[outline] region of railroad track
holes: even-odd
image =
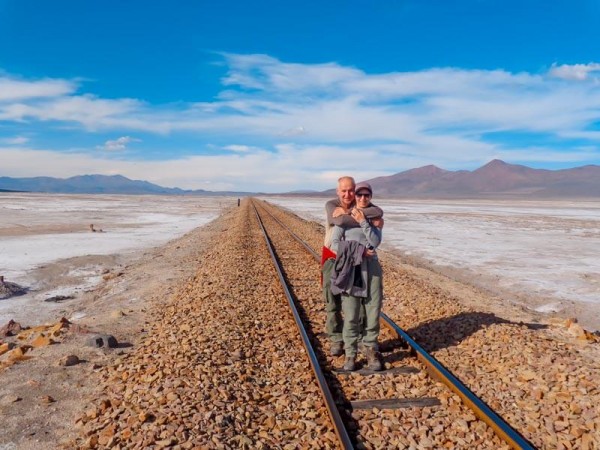
[[[386,370],[378,373],[362,369],[352,373],[345,373],[336,369],[341,366],[341,359],[328,356],[326,338],[320,331],[324,328],[325,311],[318,283],[318,267],[320,256],[314,248],[319,248],[315,242],[308,243],[282,221],[290,219],[276,207],[253,199],[252,204],[291,307],[301,336],[342,448],[418,447],[437,448],[444,439],[443,434],[455,432],[461,434],[455,443],[466,448],[503,448],[530,449],[534,448],[525,438],[508,424],[388,317],[382,312],[382,348],[386,361]],[[474,436],[468,436],[464,426],[474,416],[484,423],[466,427],[476,431]],[[463,403],[459,408],[449,395],[448,391],[436,381],[443,383]]]

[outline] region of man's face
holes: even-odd
[[[338,183],[337,192],[339,198],[341,203],[346,209],[350,207],[353,203],[355,199],[355,187],[353,183],[349,180],[344,179]]]

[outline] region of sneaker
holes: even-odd
[[[343,366],[343,370],[346,371],[355,371],[356,369],[356,358],[351,356],[347,357],[346,356],[345,362]]]
[[[330,347],[330,352],[331,356],[341,356],[344,352],[344,344],[341,340],[337,342],[331,342]]]
[[[367,369],[373,371],[383,371],[384,367],[382,356],[380,352],[373,349],[367,347],[366,358],[367,356]]]

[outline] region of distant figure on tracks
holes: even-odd
[[[331,251],[333,226],[339,226],[345,229],[359,228],[360,224],[349,214],[356,205],[355,192],[355,180],[349,176],[344,176],[338,179],[337,192],[338,198],[328,201],[325,206],[326,214],[326,224],[325,237],[322,258],[323,293],[326,303],[326,332],[330,341],[330,351],[332,356],[341,356],[344,352],[344,343],[342,335],[343,327],[341,299],[339,295],[334,295],[330,288],[331,273],[335,263],[336,254]],[[383,211],[377,206],[372,204],[362,210],[366,218],[372,221],[372,225],[383,227]]]
[[[383,362],[378,346],[378,340],[380,328],[379,321],[383,297],[382,271],[376,251],[382,239],[382,231],[367,218],[364,211],[371,207],[372,189],[369,184],[363,182],[355,186],[356,205],[350,211],[351,217],[358,223],[359,227],[334,226],[331,239],[331,248],[337,255],[331,274],[331,295],[340,294],[343,317],[343,328],[342,333],[346,358],[343,369],[347,371],[356,370],[356,359],[360,341],[361,351],[367,358],[368,370],[383,371]],[[364,324],[361,318],[361,311],[364,307]]]

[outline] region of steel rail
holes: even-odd
[[[313,371],[322,394],[325,401],[326,407],[333,422],[335,432],[343,449],[354,449],[353,443],[347,431],[327,382],[319,364],[318,359],[305,329],[292,295],[289,289],[279,263],[275,255],[273,247],[267,232],[266,231],[255,204],[252,202],[253,207],[259,224],[266,242],[267,248],[270,254],[275,268],[284,291],[305,348]]]
[[[494,430],[496,434],[514,449],[535,450],[535,447],[496,413],[434,357],[426,352],[417,342],[382,311],[380,317],[381,322],[407,344],[425,366],[430,374],[435,378],[439,380],[460,397],[464,404],[474,412],[476,416],[483,421]],[[268,211],[270,215],[309,251],[316,261],[320,262],[320,256],[288,227]]]
[[[514,429],[469,389],[444,366],[432,356],[427,353],[416,341],[389,318],[386,314],[382,312],[381,317],[386,323],[399,337],[407,343],[416,354],[418,359],[427,367],[427,369],[434,377],[442,382],[461,398],[466,406],[470,408],[478,417],[492,428],[496,434],[515,449],[536,449],[523,436]]]

